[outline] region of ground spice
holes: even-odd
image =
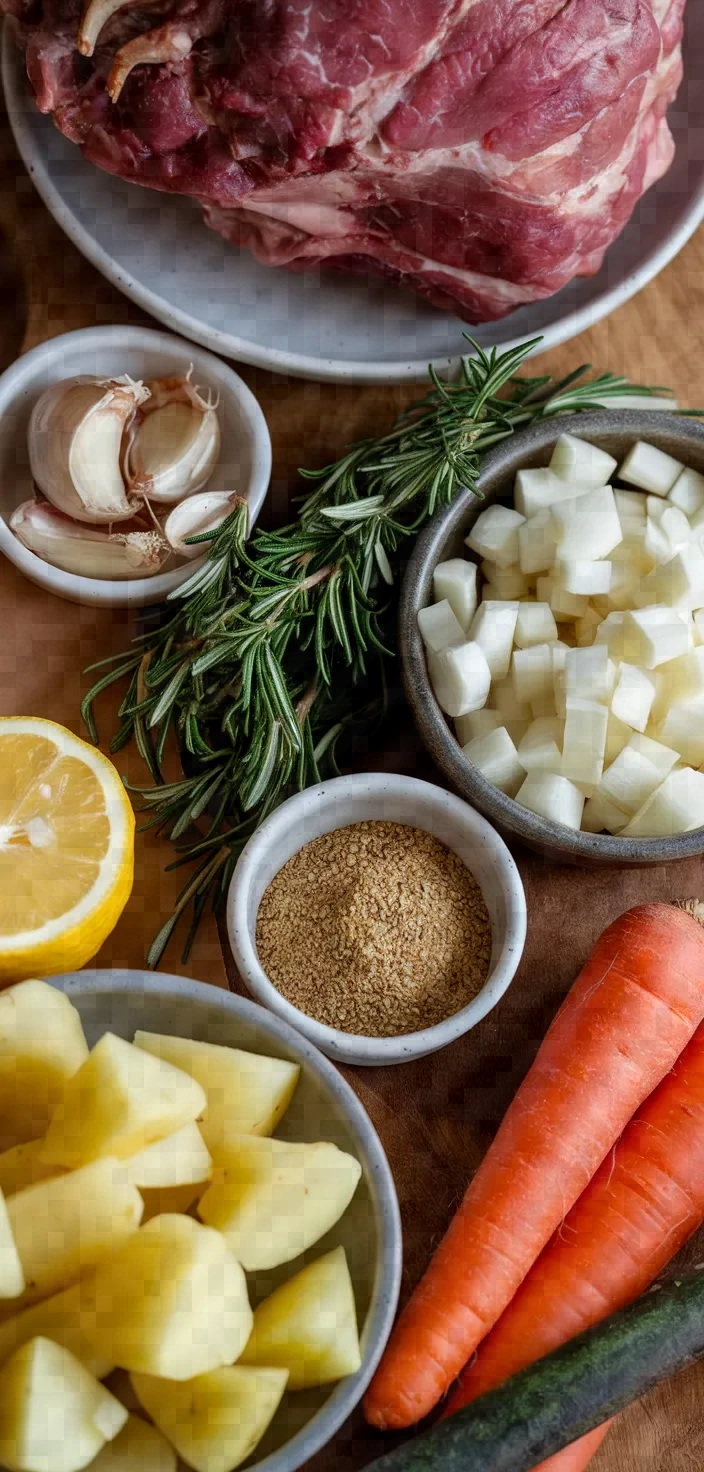
[[[319,1022],[355,1034],[382,1037],[417,1031],[440,1022],[466,1005],[480,990],[489,971],[492,927],[479,885],[461,860],[430,833],[394,822],[368,821],[335,830],[304,846],[278,873],[263,896],[257,919],[256,941],[260,962],[273,984],[293,1004]]]

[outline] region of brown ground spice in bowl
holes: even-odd
[[[492,942],[490,919],[479,885],[461,859],[428,832],[395,822],[366,821],[338,829],[307,844],[284,865],[264,893],[257,918],[256,941],[259,959],[269,978],[287,1000],[318,1022],[360,1036],[390,1037],[431,1027],[466,1006],[482,988],[489,969]]]

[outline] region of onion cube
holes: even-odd
[[[594,700],[574,698],[568,694],[566,701],[566,715],[563,739],[562,762],[562,774],[570,780],[583,787],[594,787],[600,782],[604,766],[608,719],[608,709]]]
[[[439,704],[446,714],[454,718],[482,708],[486,703],[490,688],[491,676],[485,655],[476,643],[470,641],[459,646],[428,655],[428,668],[431,684]]]
[[[457,718],[454,723],[457,740],[462,747],[472,740],[485,735],[502,725],[502,719],[498,711],[487,707],[478,710]]]
[[[638,732],[644,732],[648,723],[656,692],[655,680],[646,672],[637,667],[624,662],[619,667],[614,691],[611,703],[611,710],[618,719]]]
[[[513,601],[527,596],[529,592],[529,583],[528,579],[521,570],[519,564],[512,565],[507,568],[501,568],[484,560],[482,564],[482,569],[495,592],[495,599],[502,601]],[[484,589],[484,598],[489,597]]]
[[[556,717],[557,713],[554,692],[546,692],[543,696],[531,702],[532,719],[552,718]]]
[[[607,727],[607,738],[605,756],[605,767],[609,767],[629,742],[634,731],[610,712]]]
[[[520,470],[516,477],[514,489],[514,503],[517,510],[527,518],[550,506],[556,501],[581,494],[590,487],[583,485],[569,485],[554,473],[552,469],[539,467]]]
[[[550,513],[556,537],[559,560],[599,560],[605,558],[621,542],[623,534],[611,486],[605,486],[571,501],[554,504]]]
[[[657,448],[643,441],[637,441],[634,445],[621,466],[618,473],[621,480],[640,489],[661,497],[667,496],[684,468],[681,463]]]
[[[518,757],[526,771],[547,771],[561,773],[562,745],[564,722],[555,716],[534,719],[518,745]]]
[[[531,722],[532,718],[529,711],[528,719],[515,719],[507,718],[504,722],[505,728],[508,732],[517,748]]]
[[[491,704],[499,713],[501,717],[501,723],[509,727],[512,722],[524,722],[526,727],[531,723],[532,715],[528,702],[520,701],[516,693],[512,675],[507,678],[493,682],[491,688]]]
[[[604,773],[598,790],[631,815],[635,813],[662,782],[679,758],[678,753],[651,739],[632,732],[628,743]]]
[[[658,523],[653,517],[648,517],[646,526],[645,541],[645,550],[651,562],[658,566],[668,561],[672,555],[672,548],[669,540]]]
[[[640,606],[659,603],[689,611],[704,605],[704,554],[696,542],[680,548],[665,564],[655,568],[641,583],[636,600]]]
[[[613,567],[610,561],[602,560],[588,561],[590,560],[572,560],[560,561],[557,569],[559,583],[566,592],[578,595],[600,595],[608,593],[612,581]]]
[[[664,837],[691,831],[704,825],[704,773],[686,767],[671,772],[641,807],[623,832],[626,837]]]
[[[618,611],[623,612],[638,606],[638,598],[644,579],[642,565],[636,560],[630,560],[623,563],[615,563],[611,586],[609,592],[604,598],[609,611]]]
[[[623,632],[625,615],[625,611],[611,611],[601,623],[595,634],[594,643],[600,645],[605,643],[611,659],[618,660],[624,658],[623,643]]]
[[[582,817],[582,830],[591,833],[599,833],[606,831],[614,835],[620,833],[628,823],[628,815],[598,789],[586,802]]]
[[[536,814],[548,820],[579,831],[585,799],[583,794],[576,785],[563,776],[549,772],[540,773],[533,772],[528,774],[516,797],[517,802]]]
[[[657,695],[653,715],[659,721],[670,705],[682,700],[693,698],[704,693],[704,647],[697,647],[686,654],[661,666],[657,671],[656,684]]]
[[[704,762],[704,693],[689,699],[672,704],[657,727],[657,738],[665,745],[677,751],[683,760],[693,766],[700,767]]]
[[[507,567],[519,561],[518,529],[526,520],[517,510],[498,504],[490,506],[480,514],[466,539],[466,545],[482,557],[492,560],[500,567]]]
[[[492,679],[503,679],[509,672],[519,606],[518,601],[482,601],[471,624],[470,637],[483,651],[486,657]]]
[[[548,602],[557,622],[569,622],[585,615],[589,605],[589,601],[586,595],[574,595],[566,592],[554,576],[550,577],[538,577],[537,582],[537,594],[538,600]]]
[[[570,481],[574,481],[589,489],[606,485],[617,466],[617,461],[604,450],[578,437],[568,434],[562,434],[556,442],[550,461],[550,469],[558,476]]]
[[[648,494],[645,499],[647,517],[651,518],[659,525],[666,510],[670,509],[670,504],[668,500],[656,495]]]
[[[447,599],[420,610],[418,614],[418,626],[427,651],[434,653],[462,644],[466,639],[466,632],[459,623]]]
[[[704,506],[704,475],[689,467],[685,467],[668,494],[668,500],[682,511],[689,519]]]
[[[647,513],[646,508],[646,497],[638,491],[614,488],[614,498],[624,535],[640,530],[644,533]]]
[[[557,716],[564,719],[566,711],[565,706],[566,699],[564,673],[567,652],[570,646],[558,640],[550,646],[551,650],[553,677],[553,697]]]
[[[689,625],[677,610],[667,606],[652,606],[626,612],[623,625],[623,657],[630,663],[652,669],[687,652],[689,645]]]
[[[528,577],[551,570],[555,559],[555,538],[552,520],[549,510],[539,512],[521,525],[518,532],[519,560],[521,571]]]
[[[615,680],[615,666],[610,660],[607,645],[593,645],[585,648],[571,648],[566,651],[564,671],[564,684],[566,695],[599,702],[608,702]]]
[[[468,631],[477,606],[477,568],[475,563],[462,558],[453,558],[437,565],[433,574],[433,589],[436,602],[447,601],[463,630]]]
[[[693,536],[692,528],[685,514],[678,508],[667,503],[660,503],[665,505],[665,509],[660,519],[660,529],[667,538],[671,546],[673,553],[691,543]]]
[[[553,694],[552,655],[549,644],[545,643],[524,649],[514,650],[512,668],[514,688],[517,699],[522,703],[531,704]]]
[[[522,649],[541,643],[550,643],[557,640],[557,629],[554,616],[548,602],[526,602],[519,604],[515,629],[514,640],[517,647]]]
[[[583,616],[575,620],[575,633],[578,647],[589,647],[594,644],[596,634],[603,621],[601,615],[590,605]]]
[[[500,727],[493,731],[468,742],[463,748],[464,753],[474,767],[479,769],[488,781],[510,796],[514,796],[524,780],[525,771],[516,752],[516,748],[506,728]]]

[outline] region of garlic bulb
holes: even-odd
[[[193,559],[204,555],[208,549],[208,543],[189,544],[186,539],[217,529],[231,513],[240,499],[235,493],[213,491],[191,496],[177,505],[169,514],[164,523],[164,535],[171,548],[184,558]]]
[[[63,381],[52,386],[40,397],[31,414],[28,433],[30,466],[36,485],[52,504],[69,516],[82,522],[105,523],[129,519],[141,503],[127,494],[121,471],[121,453],[124,433],[139,406],[148,398],[149,392],[143,384],[127,378],[100,381],[83,377]]]
[[[132,579],[152,576],[162,569],[172,550],[156,530],[109,532],[99,527],[76,522],[52,505],[38,501],[29,501],[16,508],[10,519],[10,527],[24,546],[54,566],[72,574],[101,579]]]
[[[149,399],[141,408],[128,432],[124,466],[125,479],[132,492],[154,502],[175,503],[203,489],[215,468],[220,450],[220,429],[215,405],[205,400],[191,383],[189,374],[151,381],[148,385]]]

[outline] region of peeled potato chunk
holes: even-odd
[[[0,1190],[0,1300],[13,1299],[19,1297],[25,1290],[25,1278],[10,1221],[4,1196]]]
[[[136,1415],[129,1415],[125,1425],[114,1440],[106,1444],[90,1467],[90,1472],[177,1472],[177,1461],[176,1452],[159,1430]]]
[[[62,1167],[47,1164],[43,1157],[44,1137],[25,1142],[12,1147],[0,1155],[0,1188],[5,1196],[10,1196],[30,1186],[65,1173]]]
[[[256,1309],[252,1333],[241,1359],[243,1365],[274,1366],[289,1370],[288,1388],[294,1390],[330,1383],[357,1371],[361,1364],[355,1300],[344,1248],[339,1247],[312,1263],[272,1293]]]
[[[129,1183],[125,1169],[116,1159],[108,1157],[66,1175],[28,1188],[7,1199],[7,1211],[27,1284],[23,1304],[48,1296],[69,1285],[85,1271],[121,1245],[139,1226],[143,1208],[139,1192]]]
[[[79,1472],[91,1463],[106,1443],[117,1435],[127,1419],[128,1412],[67,1350],[45,1338],[38,1337],[19,1350],[0,1372],[0,1461],[11,1472]]]
[[[142,1405],[188,1465],[197,1472],[231,1472],[250,1456],[266,1431],[280,1403],[288,1378],[285,1370],[269,1368],[247,1369],[238,1365],[217,1370],[178,1385],[143,1375],[131,1375],[132,1385]]]
[[[206,1103],[205,1092],[189,1074],[110,1033],[105,1033],[80,1069],[68,1083],[46,1134],[43,1155],[47,1162],[74,1168],[107,1154],[123,1158],[143,1149],[152,1142],[174,1132],[203,1112]]]
[[[97,1352],[84,1326],[85,1315],[82,1310],[80,1285],[75,1284],[62,1292],[31,1307],[0,1323],[0,1366],[24,1345],[39,1336],[49,1339],[71,1352],[96,1379],[103,1380],[112,1372],[114,1364],[110,1357]]]
[[[190,1122],[174,1133],[153,1143],[144,1150],[128,1158],[125,1163],[130,1181],[139,1188],[155,1189],[185,1186],[209,1181],[212,1169],[212,1159],[197,1125]]]
[[[27,980],[9,988],[0,995],[0,1149],[6,1149],[18,1143],[42,1137],[61,1096],[65,1082],[81,1067],[89,1054],[79,1014],[66,995],[44,981]]]
[[[244,1274],[221,1234],[185,1216],[155,1217],[98,1269],[93,1279],[84,1285],[81,1300],[96,1348],[114,1361],[120,1368],[180,1382],[237,1360],[248,1338],[253,1321]]]
[[[244,1134],[271,1135],[290,1103],[300,1072],[299,1066],[285,1060],[258,1055],[223,1046],[137,1031],[134,1040],[136,1046],[184,1071],[200,1084],[207,1098],[207,1106],[199,1125],[211,1155],[225,1146],[231,1136]]]
[[[330,1230],[348,1208],[362,1174],[359,1162],[330,1143],[299,1143],[248,1136],[233,1144],[228,1154],[219,1156],[223,1179],[210,1184],[197,1209],[203,1221],[222,1232],[232,1252],[247,1271],[273,1268],[296,1257]]]

